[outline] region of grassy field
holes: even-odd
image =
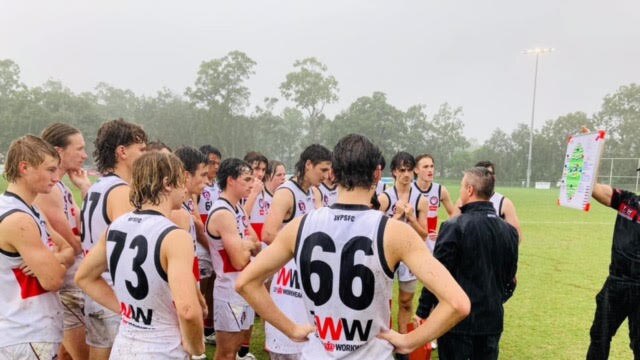
[[[607,276],[615,211],[595,203],[589,214],[556,206],[557,190],[531,190],[515,188],[501,188],[497,190],[510,197],[516,205],[522,225],[525,240],[521,243],[518,276],[518,289],[506,305],[504,331],[501,343],[501,359],[573,359],[584,358],[589,344],[589,331],[595,308],[595,297]],[[632,354],[628,346],[628,328],[625,321],[614,340],[611,351],[611,359],[631,359]],[[264,339],[262,322],[257,319],[251,350],[260,359],[269,359],[262,349]],[[457,198],[457,183],[447,185],[453,197]],[[208,352],[212,355],[216,348],[208,346]],[[0,191],[5,189],[3,178],[0,182]]]

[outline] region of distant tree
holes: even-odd
[[[440,172],[439,176],[447,177],[453,176],[451,168],[453,164],[454,154],[468,149],[469,143],[463,133],[464,127],[464,123],[460,117],[462,116],[462,107],[452,108],[449,104],[445,103],[439,107],[438,112],[433,115],[432,119],[429,123],[428,132],[425,138],[427,151],[436,157],[437,166],[436,170]]]
[[[323,114],[324,107],[328,104],[338,101],[338,81],[331,75],[327,74],[327,66],[322,63],[314,57],[298,60],[294,62],[294,71],[286,75],[286,79],[280,86],[281,93],[284,98],[295,103],[297,108],[305,112],[309,126],[309,140],[314,141],[322,136],[321,132],[326,119]]]
[[[640,88],[637,84],[628,84],[630,85],[621,86],[616,93],[607,95],[604,98],[601,110],[595,116],[595,125],[608,131],[607,152],[610,156],[617,157],[640,157],[640,143],[638,140],[640,136]]]
[[[405,114],[387,102],[386,94],[380,92],[375,92],[370,96],[360,97],[349,106],[350,107],[337,115],[331,125],[329,143],[334,144],[343,136],[349,133],[360,133],[370,138],[375,144],[379,146],[385,156],[390,159],[397,151],[404,150],[402,140],[407,134],[408,130],[405,121]]]
[[[244,83],[255,73],[254,68],[257,63],[241,51],[232,51],[221,58],[206,61],[201,63],[197,76],[194,87],[188,87],[185,92],[188,99],[196,106],[205,110],[208,126],[203,130],[214,137],[216,144],[227,154],[231,156],[241,156],[240,138],[248,128],[247,117],[241,115],[249,104],[250,90]]]

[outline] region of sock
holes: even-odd
[[[243,344],[238,352],[238,356],[241,357],[242,357],[246,356],[249,351],[249,344]]]
[[[215,332],[214,328],[210,328],[206,327],[204,329],[204,335],[207,336],[208,336],[215,333]]]

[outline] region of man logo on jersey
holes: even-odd
[[[303,201],[299,201],[298,203],[298,207],[299,211],[304,212],[302,213],[306,212],[306,206],[304,202]]]

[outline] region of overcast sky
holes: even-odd
[[[51,78],[61,81],[75,92],[91,91],[100,80],[141,94],[152,95],[163,86],[180,93],[194,82],[199,63],[220,57],[233,50],[242,50],[257,62],[256,73],[248,83],[252,93],[252,105],[259,105],[265,96],[280,96],[278,87],[296,59],[314,56],[326,64],[339,83],[339,103],[327,109],[330,117],[358,98],[380,90],[386,93],[391,104],[403,110],[414,104],[425,104],[430,115],[444,102],[463,107],[466,136],[484,141],[497,126],[510,133],[518,123],[530,123],[535,56],[521,54],[525,48],[554,47],[556,51],[541,58],[539,69],[536,128],[545,121],[573,111],[596,112],[600,107],[602,98],[622,85],[640,81],[640,0],[597,1],[593,0],[570,1],[548,0],[522,1],[336,1],[332,0],[246,1],[20,1],[0,0],[0,58],[10,58],[20,65],[24,82],[33,87]]]

